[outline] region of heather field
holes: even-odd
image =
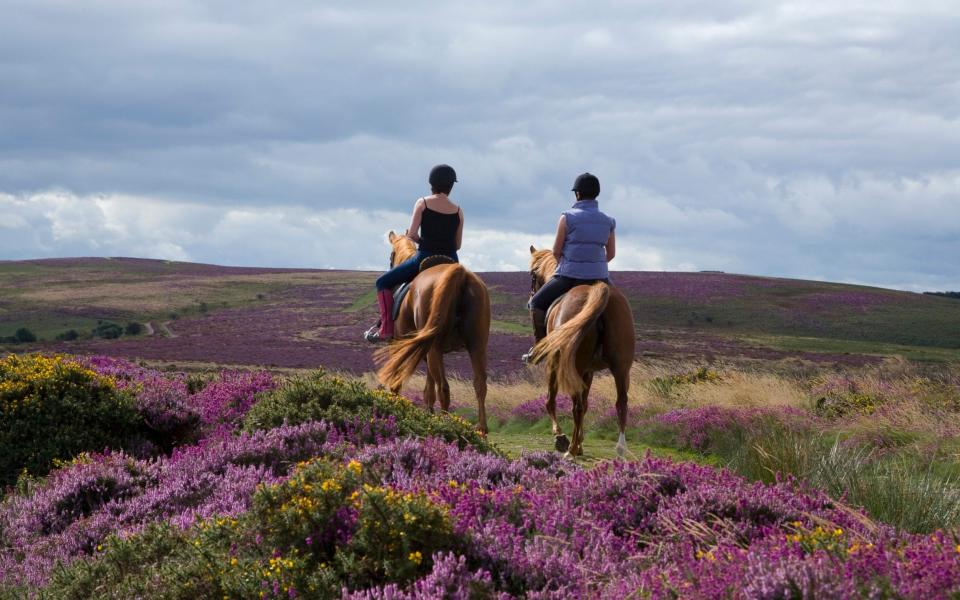
[[[109,355],[187,365],[258,365],[274,368],[327,368],[359,374],[373,370],[370,349],[359,336],[375,319],[372,285],[375,273],[237,268],[137,259],[57,259],[0,263],[0,340],[10,337],[26,327],[39,341],[15,344],[0,342],[0,351],[40,350]],[[628,295],[636,314],[638,355],[651,359],[732,360],[742,362],[803,362],[826,366],[879,364],[889,356],[925,361],[950,362],[960,359],[960,302],[949,298],[846,285],[712,273],[617,272],[612,280]],[[496,378],[526,377],[526,370],[515,360],[529,345],[529,322],[524,308],[530,281],[525,273],[482,273],[494,300],[490,372]],[[123,327],[138,323],[141,332],[110,339],[92,333],[100,322]],[[452,371],[466,375],[470,366],[465,356],[452,356]],[[57,341],[73,332],[74,341]]]
[[[431,414],[422,403],[420,374],[397,397],[376,389],[369,347],[355,340],[372,317],[371,273],[231,268],[121,259],[0,263],[0,338],[30,327],[41,340],[7,344],[0,374],[0,598],[733,598],[960,598],[960,365],[956,340],[960,301],[877,289],[708,273],[616,273],[637,314],[638,360],[631,374],[626,460],[615,460],[615,390],[610,376],[598,376],[591,391],[584,456],[573,462],[553,451],[541,372],[520,366],[515,358],[529,343],[524,309],[528,280],[524,273],[483,273],[495,300],[487,438],[474,431],[476,410],[469,378],[452,378],[453,414]],[[88,334],[105,323],[141,323],[145,330],[105,340]],[[570,433],[570,399],[559,397],[560,424]],[[83,334],[73,341],[55,340],[66,328]],[[469,374],[467,362],[453,356],[454,372]]]
[[[8,451],[26,443],[17,433],[30,428],[29,452],[5,452],[1,471],[6,485],[0,505],[0,598],[686,598],[953,598],[960,594],[960,507],[958,503],[960,374],[942,367],[935,375],[904,363],[898,368],[861,367],[806,378],[730,369],[637,366],[628,438],[635,455],[626,461],[569,461],[556,453],[526,449],[518,440],[548,445],[539,387],[532,381],[495,384],[491,394],[492,435],[486,440],[474,431],[464,383],[455,381],[456,415],[429,415],[416,392],[402,398],[372,389],[363,381],[315,371],[286,377],[263,371],[178,372],[157,370],[110,357],[10,356],[0,362],[0,444]],[[613,448],[609,380],[599,380],[592,399],[590,448]],[[73,410],[77,428],[65,430],[55,417]]]

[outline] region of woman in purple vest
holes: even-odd
[[[609,282],[608,262],[615,257],[615,220],[599,210],[597,198],[600,192],[600,185],[597,177],[589,173],[584,173],[576,178],[573,188],[577,200],[572,208],[561,214],[552,253],[558,259],[558,266],[553,277],[532,297],[529,303],[536,344],[546,335],[546,313],[551,304],[562,295],[577,285],[599,281]],[[527,361],[530,355],[529,351],[522,358]]]
[[[457,179],[455,170],[447,164],[434,166],[429,175],[432,195],[420,198],[415,204],[410,226],[405,235],[418,244],[418,252],[411,258],[401,263],[379,277],[376,282],[380,322],[366,331],[363,338],[370,342],[389,341],[393,336],[393,289],[401,284],[412,281],[419,272],[420,264],[429,256],[444,255],[458,262],[457,250],[461,247],[463,227],[463,210],[449,199],[449,195]]]

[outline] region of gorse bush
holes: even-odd
[[[84,451],[121,446],[135,434],[141,421],[130,395],[118,392],[112,380],[62,356],[12,355],[0,361],[0,485],[12,484],[22,471],[35,475],[45,474],[55,459],[67,460]]]
[[[100,546],[97,555],[56,573],[46,592],[52,598],[127,597],[172,598],[227,597],[232,598],[283,597],[339,598],[344,589],[359,590],[387,583],[404,585],[431,572],[435,555],[461,547],[445,509],[422,493],[404,492],[379,486],[376,480],[365,476],[360,462],[339,463],[317,459],[299,464],[293,476],[285,482],[259,488],[249,512],[236,518],[214,517],[185,532],[168,526],[154,526],[128,539],[115,537]]]
[[[279,389],[263,395],[244,418],[244,430],[268,429],[284,424],[294,424],[312,421],[326,421],[340,428],[362,432],[367,442],[375,442],[386,436],[404,436],[438,437],[447,441],[456,442],[462,447],[472,446],[483,451],[492,451],[493,447],[476,431],[475,427],[459,416],[448,414],[433,415],[413,405],[409,400],[382,390],[370,390],[360,382],[347,380],[321,371],[292,379]],[[395,423],[396,431],[379,431],[375,428],[381,423]]]

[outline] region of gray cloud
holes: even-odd
[[[237,3],[178,0],[162,3],[23,1],[0,0],[0,192],[5,193],[2,234],[0,258],[85,253],[143,254],[229,263],[320,264],[327,250],[291,233],[292,223],[304,215],[343,219],[340,229],[378,237],[386,227],[403,228],[412,199],[425,192],[425,172],[438,161],[454,163],[462,177],[455,194],[467,209],[468,234],[501,248],[470,251],[483,268],[512,268],[523,257],[505,245],[535,236],[548,240],[558,212],[570,203],[569,183],[583,169],[599,173],[605,188],[601,200],[620,222],[621,268],[719,268],[744,272],[846,280],[919,289],[960,287],[960,234],[960,11],[953,2],[675,2],[385,3]],[[66,219],[97,229],[96,197],[112,198],[109,210],[129,224],[140,221],[166,224],[147,237],[100,227],[96,244],[73,235],[45,233]],[[343,268],[381,264],[371,255],[336,253]],[[58,193],[75,207],[51,209],[48,195]],[[251,223],[241,215],[287,215]]]

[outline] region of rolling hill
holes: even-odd
[[[51,350],[105,354],[182,363],[254,364],[296,368],[323,366],[357,372],[372,370],[371,347],[360,340],[360,334],[374,319],[373,272],[228,267],[133,258],[76,258],[0,262],[0,339],[26,327],[40,339],[35,344],[0,343],[2,351]],[[800,359],[823,364],[864,364],[895,355],[915,360],[960,361],[960,302],[949,298],[852,285],[716,273],[614,272],[612,279],[630,298],[637,326],[639,356],[761,360]],[[530,342],[525,304],[530,287],[527,273],[482,273],[494,301],[491,373],[505,376],[525,369],[516,359]],[[90,336],[99,323],[142,324],[142,334],[107,340]],[[78,335],[76,341],[56,341],[72,330]],[[467,361],[454,358],[454,370],[469,368]]]

